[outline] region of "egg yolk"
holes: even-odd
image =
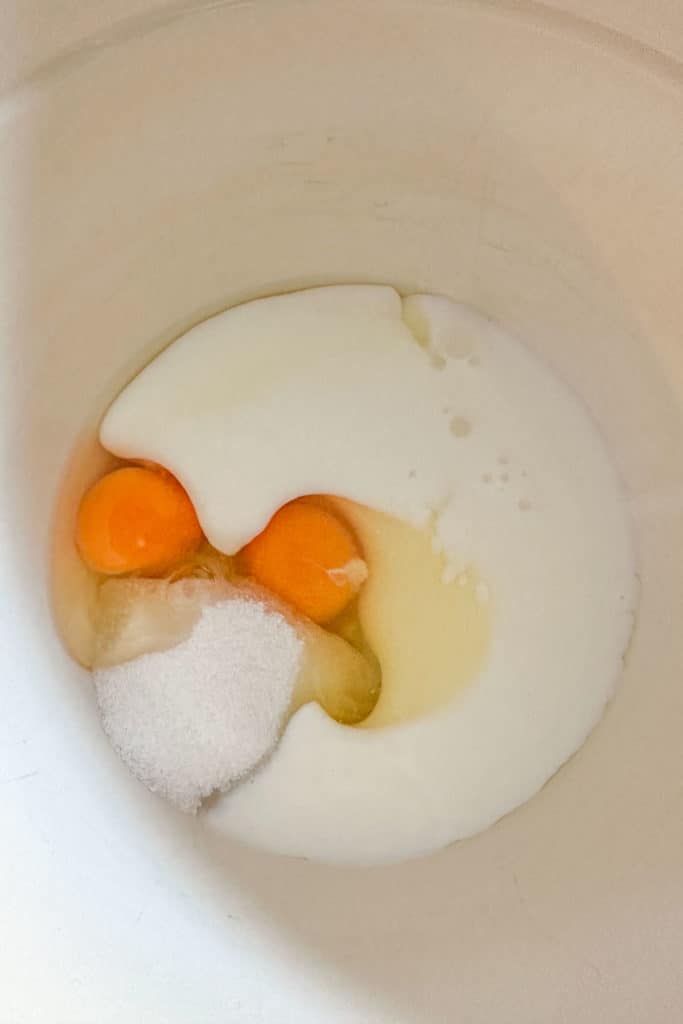
[[[85,493],[78,510],[76,534],[77,546],[84,561],[97,572],[112,575],[144,570],[161,570],[197,547],[202,539],[202,532],[193,505],[180,483],[168,472],[135,466],[118,469],[104,476]]]
[[[242,571],[318,624],[330,623],[346,607],[356,594],[367,576],[367,568],[357,541],[349,527],[335,513],[299,498],[279,509],[262,532],[241,551],[238,561]]]

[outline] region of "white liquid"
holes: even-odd
[[[443,298],[414,296],[403,301],[391,288],[341,285],[262,300],[230,310],[190,331],[143,371],[115,402],[102,425],[102,442],[118,455],[154,459],[171,469],[188,489],[211,543],[230,553],[258,532],[281,503],[302,493],[337,493],[419,524],[432,521],[448,561],[444,575],[451,580],[474,563],[495,609],[488,660],[475,683],[440,710],[411,722],[373,730],[337,726],[317,705],[306,705],[293,717],[276,752],[255,778],[220,801],[207,813],[210,826],[273,851],[358,864],[396,860],[430,851],[484,828],[531,796],[583,742],[613,692],[632,625],[636,596],[633,552],[618,479],[589,415],[563,384],[519,343],[473,313]]]

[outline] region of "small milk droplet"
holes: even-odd
[[[450,431],[453,436],[461,438],[468,436],[471,432],[472,428],[471,422],[466,418],[459,416],[453,416],[450,422]]]
[[[431,540],[431,547],[434,554],[437,555],[441,554],[443,550],[443,544],[441,540],[438,535],[434,534]]]
[[[454,582],[458,574],[457,567],[452,564],[447,564],[442,572],[441,581],[444,585],[448,585]]]

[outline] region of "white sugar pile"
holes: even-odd
[[[285,721],[302,656],[303,642],[285,618],[256,601],[234,598],[205,607],[190,636],[169,650],[142,655],[117,666],[96,669],[93,673],[104,730],[121,758],[138,780],[185,811],[196,811],[202,800],[217,790],[225,790],[252,770],[275,746]]]

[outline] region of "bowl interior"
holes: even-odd
[[[29,961],[44,957],[37,1011],[80,1021],[127,977],[135,979],[135,996],[123,991],[99,1020],[219,1020],[217,1006],[238,1020],[417,1021],[549,1020],[561,991],[568,1019],[596,1020],[627,1007],[633,1021],[677,994],[670,954],[682,937],[670,903],[682,880],[680,795],[683,638],[671,627],[683,614],[683,510],[680,244],[682,216],[681,74],[673,62],[638,62],[629,50],[522,5],[375,0],[223,4],[131,24],[109,43],[92,45],[47,69],[3,103],[0,174],[3,186],[1,278],[3,603],[0,654],[10,686],[6,744],[11,917],[17,922],[7,992],[17,1008]],[[526,340],[580,392],[608,439],[625,481],[638,537],[643,599],[619,695],[586,746],[532,802],[482,835],[425,860],[378,870],[346,870],[275,858],[218,842],[200,826],[166,809],[128,778],[99,731],[87,675],[66,657],[53,631],[49,594],[50,552],[72,565],[70,524],[76,498],[97,467],[91,438],[99,416],[118,389],[170,339],[208,314],[248,297],[316,283],[383,281],[407,290],[442,291],[485,311]],[[50,955],[56,933],[70,936],[64,964]]]

